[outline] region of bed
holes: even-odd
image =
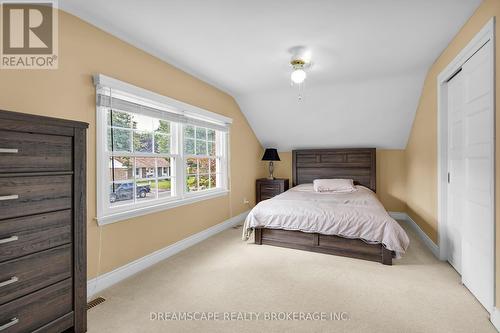
[[[256,244],[263,244],[331,254],[379,262],[386,265],[392,265],[392,258],[403,255],[409,243],[408,236],[395,220],[390,217],[376,197],[376,149],[318,149],[296,150],[292,152],[293,188],[271,199],[260,202],[250,213],[245,221],[244,238],[248,238],[249,232],[254,231]],[[312,186],[314,179],[333,179],[353,179],[357,191],[350,193],[321,193],[313,191]]]

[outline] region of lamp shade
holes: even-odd
[[[263,161],[280,161],[279,155],[278,154],[277,149],[271,148],[267,148],[264,153],[263,157],[262,158]]]

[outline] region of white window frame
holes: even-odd
[[[185,191],[186,173],[186,159],[193,155],[184,155],[184,126],[189,124],[171,122],[172,144],[173,150],[170,155],[174,162],[171,166],[171,178],[175,178],[175,188],[171,188],[172,196],[160,199],[130,204],[118,205],[112,208],[109,203],[109,159],[111,154],[107,150],[107,108],[96,105],[96,129],[97,209],[97,215],[96,219],[99,225],[104,225],[143,215],[222,196],[228,195],[229,191],[229,126],[232,122],[232,119],[146,90],[106,76],[99,74],[94,76],[94,83],[97,89],[104,87],[129,94],[156,104],[161,107],[173,110],[186,117],[212,122],[218,125],[227,127],[227,131],[216,131],[216,151],[220,161],[219,169],[221,175],[217,181],[217,187],[195,192],[189,192]],[[195,158],[213,157],[213,156],[199,156]],[[136,170],[134,166],[133,172],[134,178]],[[204,125],[195,125],[201,127]]]

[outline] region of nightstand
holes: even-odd
[[[286,191],[289,189],[289,179],[277,179],[279,178],[273,179],[262,178],[256,180],[256,203],[260,202],[260,201],[272,198],[277,195]]]

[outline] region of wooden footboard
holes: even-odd
[[[372,261],[379,262],[385,265],[392,265],[392,261],[393,253],[380,244],[368,244],[358,239],[351,239],[330,235],[325,235],[314,233],[306,233],[298,231],[293,231],[277,229],[255,228],[255,243],[260,245],[263,244],[303,250],[323,253],[355,258]]]

